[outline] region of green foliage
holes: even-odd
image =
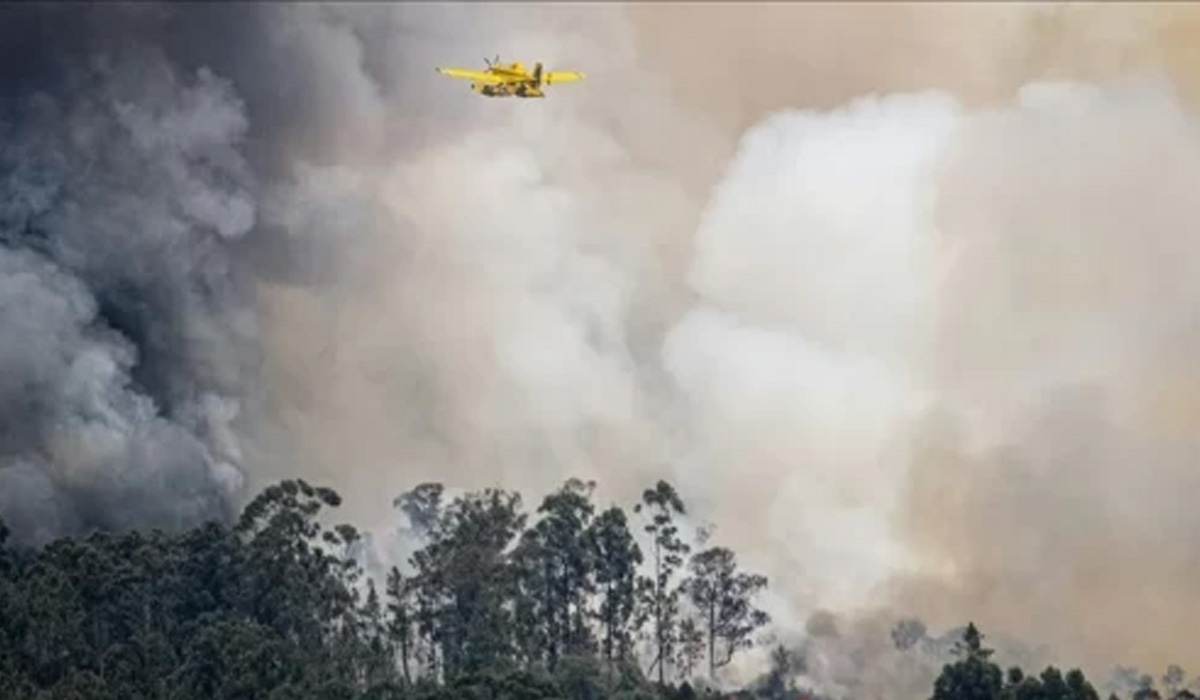
[[[653,622],[656,656],[650,668],[657,667],[659,686],[665,685],[665,668],[675,652],[678,633],[676,627],[679,615],[679,589],[671,585],[673,575],[683,564],[690,547],[680,539],[674,517],[686,514],[685,505],[677,492],[668,482],[660,480],[655,487],[644,491],[641,503],[635,505],[634,511],[648,516],[648,521],[643,530],[653,537],[652,559],[653,567],[650,578],[641,578],[641,600]]]
[[[361,536],[352,525],[322,525],[341,497],[300,480],[287,480],[262,491],[231,526],[212,523],[181,533],[133,532],[61,539],[37,551],[15,550],[0,522],[0,697],[15,700],[251,700],[703,700],[717,697],[703,685],[667,684],[666,665],[683,680],[706,668],[709,676],[753,642],[752,634],[769,620],[753,603],[768,580],[739,569],[734,551],[716,545],[695,553],[679,536],[678,519],[686,513],[682,499],[666,481],[647,491],[633,510],[643,516],[649,556],[645,559],[622,507],[595,508],[591,485],[572,479],[541,501],[531,524],[518,494],[492,488],[448,499],[439,484],[423,484],[396,500],[421,540],[406,567],[392,567],[381,582],[368,578],[352,555]],[[1002,673],[975,624],[969,624],[933,687],[932,700],[1101,700],[1082,672],[1049,667],[1035,676],[1014,667]],[[771,655],[771,669],[753,691],[766,700],[795,700],[805,659],[779,645]],[[892,631],[892,641],[903,650],[927,638],[924,626],[910,619]],[[1161,680],[1167,692],[1184,693],[1185,673],[1172,665]],[[1158,695],[1151,677],[1142,674],[1129,700],[1151,700]],[[649,622],[648,648],[637,650],[638,632]]]
[[[767,579],[761,575],[742,573],[737,570],[736,555],[728,548],[714,547],[696,554],[690,561],[691,576],[681,585],[702,618],[707,646],[710,677],[715,676],[716,668],[729,664],[737,651],[751,646],[751,633],[769,623],[769,616],[752,606],[752,597],[767,587]],[[721,648],[718,655],[718,643]]]
[[[589,625],[588,601],[595,590],[596,556],[590,541],[590,525],[595,510],[589,499],[594,483],[585,484],[572,478],[558,491],[546,497],[537,512],[543,516],[531,529],[525,532],[515,557],[520,570],[526,605],[520,607],[522,627],[528,635],[524,651],[526,658],[544,660],[552,671],[562,654],[575,655],[590,652],[594,642]]]
[[[999,666],[988,660],[993,651],[982,646],[983,637],[974,624],[970,622],[961,641],[956,644],[953,653],[960,659],[952,664],[947,664],[935,682],[932,700],[1000,700],[1003,687],[1003,675]]]
[[[1073,669],[1065,674],[1054,666],[1047,667],[1039,676],[1026,675],[1020,668],[1011,668],[1004,674],[990,659],[994,651],[983,646],[983,636],[972,622],[952,651],[960,660],[944,667],[942,673],[935,682],[933,700],[1100,700],[1098,693],[1080,670]]]
[[[354,555],[361,536],[352,525],[323,525],[341,499],[335,491],[288,479],[262,491],[229,527],[214,522],[183,533],[134,532],[62,539],[34,552],[10,548],[5,527],[0,521],[0,696],[6,699],[343,700],[570,700],[696,698],[691,686],[651,685],[637,663],[636,635],[646,618],[662,623],[655,630],[684,629],[681,664],[695,664],[699,628],[687,617],[679,625],[679,595],[668,576],[685,565],[688,548],[679,541],[671,515],[684,513],[682,498],[663,482],[647,495],[656,554],[654,574],[642,577],[643,556],[623,509],[614,505],[598,512],[591,498],[594,484],[571,480],[542,500],[531,525],[518,495],[493,488],[448,499],[441,484],[423,483],[395,500],[421,542],[406,567],[392,567],[381,582],[366,577]],[[637,581],[649,582],[639,599]]]
[[[628,660],[639,622],[635,617],[637,602],[637,570],[643,562],[643,556],[629,529],[625,512],[613,506],[601,513],[589,526],[587,541],[592,552],[596,583],[602,590],[599,608],[595,615],[601,624],[603,655],[610,668],[616,663]]]
[[[525,517],[519,512],[520,496],[490,489],[455,499],[444,512],[435,539],[414,557],[418,583],[424,590],[425,600],[433,606],[426,612],[430,617],[444,677],[451,678],[461,674],[474,674],[490,668],[509,656],[511,614],[504,604],[511,596],[515,581],[505,553],[524,525]]]

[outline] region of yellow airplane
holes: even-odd
[[[471,89],[476,92],[489,97],[506,97],[541,98],[546,97],[541,86],[559,83],[576,82],[584,79],[585,74],[575,71],[543,71],[542,62],[535,63],[532,73],[528,72],[520,62],[503,65],[497,55],[494,61],[484,60],[487,65],[487,71],[478,71],[455,68],[436,67],[436,72],[452,77],[472,80]]]

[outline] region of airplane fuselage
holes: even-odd
[[[539,87],[541,68],[539,63],[533,74],[533,80],[529,80],[530,74],[522,63],[517,62],[507,65],[489,65],[488,73],[508,79],[513,82],[493,84],[472,83],[472,89],[485,96],[496,97],[545,98],[545,94]]]
[[[488,84],[471,83],[471,88],[476,92],[488,97],[545,98],[544,92],[531,83]]]

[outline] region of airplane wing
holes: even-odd
[[[439,67],[435,70],[441,74],[456,78],[469,79],[481,83],[487,83],[496,84],[506,82],[504,79],[492,74],[479,71],[455,68],[445,68]]]
[[[582,80],[586,77],[584,73],[576,71],[548,71],[543,74],[543,81],[548,84],[575,82]]]

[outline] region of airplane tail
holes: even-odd
[[[537,62],[534,66],[533,74],[532,75],[536,86],[540,86],[542,84],[543,66],[541,62]]]

